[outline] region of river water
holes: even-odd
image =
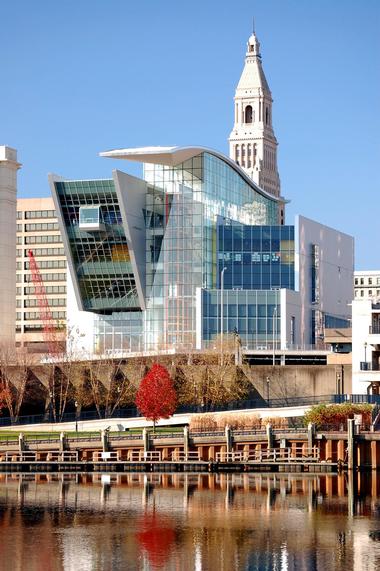
[[[350,477],[346,475],[210,474],[82,474],[36,475],[0,474],[0,569],[14,571],[171,570],[179,571],[292,570],[354,571],[380,570],[380,475],[363,474]]]

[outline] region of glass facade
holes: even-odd
[[[224,275],[224,289],[236,288],[243,289],[258,289],[262,290],[274,288],[284,288],[294,290],[295,285],[294,262],[294,226],[262,226],[244,225],[232,220],[219,218],[217,228],[218,258],[218,288],[222,269],[226,268]]]
[[[146,308],[140,313],[135,279],[129,257],[128,242],[121,218],[120,208],[113,180],[55,182],[55,191],[61,207],[80,293],[85,310],[107,315],[96,320],[96,346],[99,351],[120,350],[188,349],[195,348],[197,319],[197,290],[201,288],[217,288],[219,276],[218,243],[218,226],[221,218],[227,218],[242,226],[273,226],[277,223],[279,202],[259,191],[224,160],[207,152],[203,152],[175,166],[144,164],[144,178],[146,182],[145,207],[142,212],[145,223],[145,281],[143,285]],[[103,230],[81,228],[90,222],[104,226]],[[261,334],[263,319],[260,314],[258,325]],[[132,182],[131,189],[127,187],[120,192],[134,192]],[[244,328],[251,331],[251,323]]]
[[[207,290],[202,290],[202,336],[204,340],[211,341],[221,334],[221,304],[223,295],[223,334],[237,333],[241,339],[242,345],[252,348],[271,348],[280,346],[281,318],[280,291],[241,290],[243,291],[230,290]]]
[[[147,309],[145,317],[146,348],[158,346],[187,348],[195,346],[196,316],[196,288],[216,288],[218,280],[217,231],[219,217],[227,217],[243,224],[276,224],[278,216],[278,202],[258,192],[242,178],[240,174],[219,158],[208,153],[202,153],[174,167],[151,164],[144,164],[144,177],[148,184],[146,203],[146,261]]]
[[[113,180],[95,180],[93,181],[74,181],[56,182],[55,186],[61,207],[75,272],[84,310],[100,313],[108,313],[129,309],[140,309],[136,289],[135,278],[131,266],[127,241],[121,217],[119,205]],[[98,212],[103,229],[91,231],[80,228],[80,217],[89,212],[92,217],[94,212]],[[82,207],[92,207],[87,209]]]

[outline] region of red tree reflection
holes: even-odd
[[[162,519],[154,512],[151,514],[145,514],[139,525],[140,530],[138,531],[136,535],[138,543],[142,549],[146,551],[150,562],[154,569],[159,569],[163,568],[169,557],[171,547],[175,541],[175,532],[173,528],[169,526],[167,520],[162,521]]]

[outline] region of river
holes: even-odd
[[[350,478],[346,475],[246,474],[27,474],[0,474],[0,569],[15,571],[87,571],[99,570],[190,571],[291,570],[356,571],[380,569],[380,479],[378,474],[357,474]]]

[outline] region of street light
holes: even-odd
[[[274,368],[275,365],[275,341],[277,346],[277,343],[277,316],[277,306],[276,304],[273,311],[272,320],[272,326],[273,344],[272,342],[273,348],[273,357],[272,362]]]
[[[365,342],[364,345],[364,358],[365,356],[364,360],[366,364],[367,361],[367,342]]]
[[[221,334],[221,363],[222,365],[223,347],[223,301],[224,281],[224,273],[227,269],[227,267],[224,267],[221,271],[220,279],[221,287],[221,307],[220,316],[221,324],[220,322]]]
[[[75,428],[76,434],[78,431],[78,404],[77,399],[74,404],[75,404]]]
[[[268,377],[266,377],[267,389],[267,406],[269,407],[269,398],[270,382],[270,378]]]
[[[49,391],[49,412],[50,422],[52,422],[54,417],[53,416],[53,392],[51,391]]]

